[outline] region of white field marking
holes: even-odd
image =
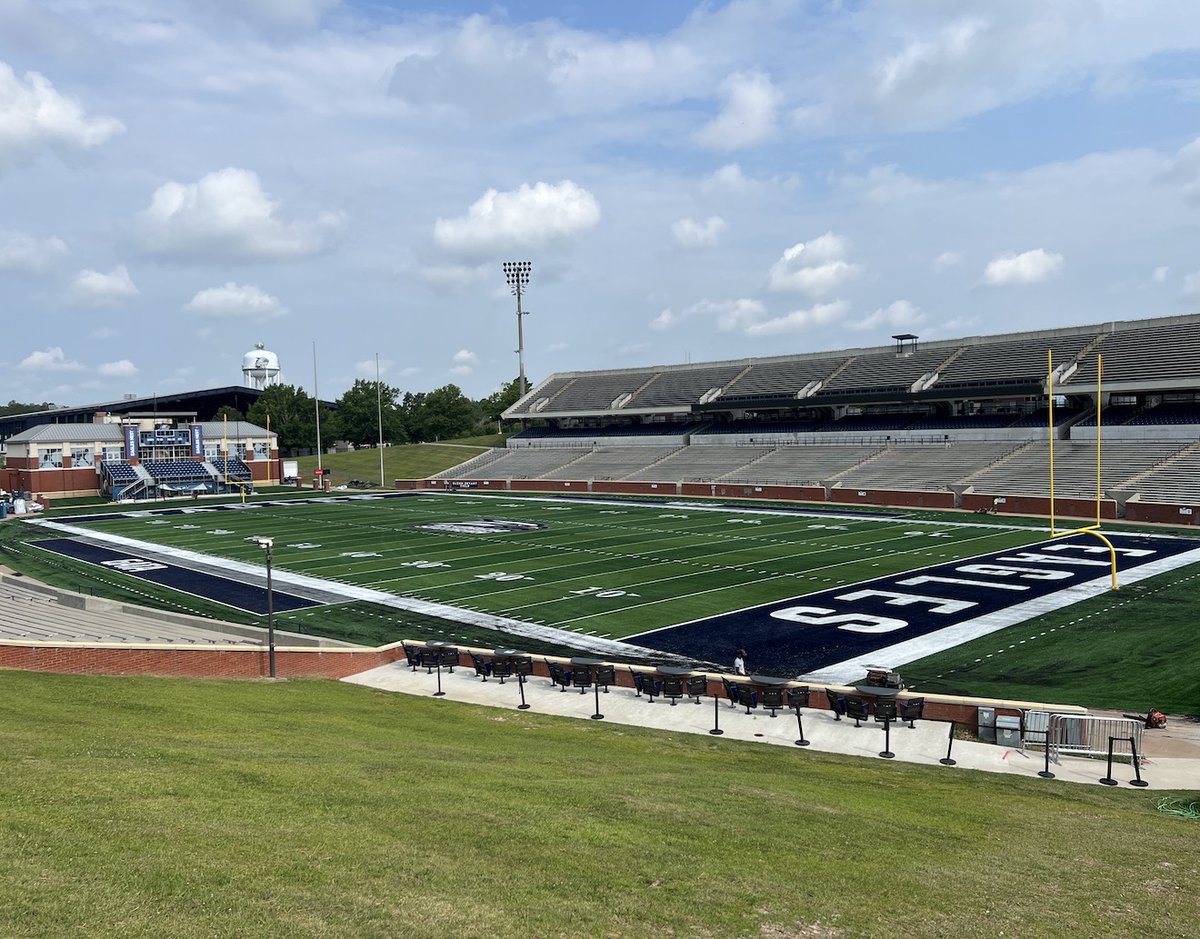
[[[629,638],[645,636],[654,633],[677,628],[719,616],[726,616],[750,611],[770,603],[782,601],[759,601],[750,605],[723,613],[709,614],[681,623],[663,626],[633,634]],[[923,570],[949,563],[969,563],[974,560],[996,553],[994,549],[973,556],[969,556],[948,561],[940,560],[923,568],[897,573],[916,574]],[[866,583],[877,578],[873,577],[863,581],[850,582],[834,586],[828,589],[852,588],[856,583]],[[890,553],[887,557],[897,557],[903,555],[921,553],[916,549],[909,551],[901,551]],[[981,535],[973,538],[955,543],[964,545],[993,535]],[[699,594],[690,594],[673,598],[682,600]],[[713,588],[713,590],[700,591],[700,595],[706,593],[728,588]],[[829,565],[828,568],[818,568],[814,570],[834,568],[843,565]],[[642,606],[646,606],[665,601],[653,601]],[[577,619],[585,619],[597,614],[591,614]],[[853,562],[842,562],[845,564]]]
[[[828,519],[860,522],[873,520],[874,516],[870,514],[845,514],[823,511],[787,510],[765,507],[737,507],[713,505],[674,500],[657,503],[633,503],[595,498],[541,496],[528,498],[527,502],[568,502],[574,504],[613,506],[647,505],[658,509],[667,508],[716,513],[765,515],[814,519]],[[1012,531],[1026,530],[1048,532],[1050,528],[1039,526],[1020,526],[995,522],[987,523],[925,520],[881,513],[878,517],[880,521],[898,522],[935,527],[970,527],[1000,529]],[[511,495],[502,496],[494,493],[472,492],[470,497],[482,499],[513,499]],[[736,495],[719,498],[738,499]],[[436,496],[440,494],[432,491],[429,495]]]
[[[627,564],[631,560],[651,561],[655,564],[674,565],[686,565],[698,569],[665,578],[641,582],[632,586],[640,586],[717,572],[742,574],[754,572],[754,566],[764,563],[763,558],[741,565],[720,565],[681,560],[660,560],[640,555],[627,555],[614,553],[605,556],[603,560],[615,560]],[[829,544],[813,541],[798,543],[821,546],[815,550],[797,552],[769,560],[775,561],[790,558],[805,557],[860,546],[856,544]],[[618,570],[599,573],[590,570],[582,575],[560,578],[539,585],[545,587],[569,584],[573,581],[624,575],[627,570]],[[793,578],[807,575],[811,572],[835,568],[857,562],[845,561],[837,564],[807,569],[802,573],[767,571],[758,572],[771,575],[765,579],[783,578]],[[530,573],[556,572],[583,565],[594,566],[598,561],[590,556],[572,564],[559,564],[548,567],[530,569]],[[745,550],[744,538],[723,539],[729,546],[725,553]],[[461,600],[491,599],[504,590],[495,590],[490,592],[463,596]],[[470,585],[468,581],[438,585],[438,589]],[[903,540],[904,536],[873,541],[872,545],[885,544],[894,541]],[[584,548],[568,548],[569,551],[578,551],[591,555],[599,552]],[[885,530],[887,526],[880,526],[868,532],[855,532],[854,536]],[[524,609],[539,604],[528,604],[510,608],[515,610]],[[889,557],[910,552],[887,552]],[[705,557],[714,557],[718,552],[707,551]],[[538,603],[549,603],[558,601],[545,600]],[[978,537],[994,537],[990,533]],[[509,590],[524,589],[515,586]]]
[[[1052,594],[1022,603],[843,661],[800,676],[803,680],[839,684],[857,678],[865,671],[867,662],[892,669],[954,647],[997,631],[1058,610],[1081,601],[1109,593],[1111,589],[1111,575],[1107,574],[1091,581],[1075,585]],[[1200,561],[1200,548],[1144,564],[1125,573],[1121,582],[1126,585]]]
[[[338,584],[333,581],[276,568],[273,579],[282,588],[288,585],[321,592],[348,600],[368,602],[395,609],[418,613],[505,632],[518,636],[563,644],[605,655],[629,655],[660,660],[685,661],[684,657],[667,654],[623,641],[580,636],[567,630],[491,614],[468,611],[444,604],[405,597],[359,586]],[[226,571],[265,577],[265,566],[215,557],[192,551],[143,542],[133,538],[81,528],[46,519],[39,519],[30,523],[88,541],[114,545],[153,556],[168,557],[174,560],[208,568],[217,560]]]
[[[753,585],[777,580],[796,579],[796,574],[774,574],[769,576],[734,584],[712,588],[685,594],[678,594],[625,607],[619,610],[605,611],[572,618],[571,622],[575,623],[598,616],[610,615],[614,612],[626,613],[639,608],[670,602],[677,602],[695,597],[725,590],[740,589]],[[690,573],[651,581],[639,582],[622,586],[644,588],[682,578],[697,575]],[[530,604],[526,604],[506,609],[506,613],[528,609],[548,604],[558,603],[570,597]],[[811,569],[805,573],[810,574],[814,571],[832,569],[860,562],[856,560],[842,562]],[[986,533],[957,543],[966,544],[976,540],[994,537],[994,533]],[[897,557],[914,552],[909,551],[890,552],[886,557]],[[761,601],[745,609],[751,609],[770,601]],[[706,619],[716,615],[729,615],[725,613],[716,613],[701,618]],[[637,634],[642,635],[659,630],[656,629]],[[994,553],[990,551],[984,554]],[[684,624],[673,624],[676,626]]]

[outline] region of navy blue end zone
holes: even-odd
[[[243,583],[216,575],[192,570],[155,559],[144,558],[68,538],[59,538],[30,542],[35,546],[57,554],[100,566],[163,586],[255,614],[264,615],[267,611],[267,593],[265,588]],[[276,590],[272,593],[275,612],[286,612],[320,605],[319,602]]]
[[[1112,561],[1108,548],[1091,536],[1077,535],[875,579],[629,637],[639,645],[708,662],[729,663],[742,648],[756,669],[787,675],[801,675],[1070,588],[1109,575]],[[1200,548],[1198,540],[1106,534],[1118,550],[1118,572]]]

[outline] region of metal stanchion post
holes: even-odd
[[[1100,783],[1109,786],[1115,786],[1119,784],[1112,775],[1113,751],[1115,738],[1110,736],[1108,740],[1107,767],[1106,776],[1099,780]]]
[[[521,704],[518,705],[518,709],[529,709],[530,705],[526,702],[523,689],[524,681],[524,675],[518,671],[518,681]]]
[[[1047,728],[1045,746],[1044,769],[1036,774],[1040,777],[1048,779],[1055,778],[1055,774],[1049,770],[1050,755],[1049,734],[1049,728]]]
[[[595,696],[595,713],[591,715],[591,719],[596,720],[600,720],[604,718],[604,715],[600,712],[599,697],[599,687],[598,682],[593,681],[593,684]]]
[[[796,713],[798,725],[799,739],[795,740],[795,745],[803,747],[811,745],[809,740],[805,739],[803,729],[801,713],[801,709],[797,706]]]
[[[721,735],[725,732],[719,728],[719,697],[714,693],[714,727],[708,732],[712,735]]]
[[[1141,778],[1140,769],[1140,760],[1134,737],[1129,738],[1136,779],[1130,782],[1131,786],[1142,788],[1149,786],[1148,782]]]
[[[437,690],[432,696],[444,696],[445,694],[441,686],[441,655],[436,655],[437,685]]]
[[[943,765],[950,766],[956,765],[956,760],[951,758],[951,754],[954,737],[955,721],[951,720],[949,729],[947,753],[945,758],[940,759],[939,763]]]
[[[884,720],[885,734],[885,749],[879,753],[879,757],[886,759],[893,759],[896,755],[890,751],[890,718]]]

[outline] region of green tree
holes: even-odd
[[[247,420],[265,428],[269,417],[271,430],[277,434],[281,451],[315,448],[317,444],[316,417],[313,399],[300,387],[288,385],[273,385],[264,390],[261,396],[247,411]],[[337,434],[337,421],[330,409],[321,407],[321,433],[322,443],[332,443]]]
[[[499,422],[504,411],[515,403],[521,397],[519,376],[504,384],[499,390],[479,401],[483,416],[488,422]],[[530,381],[527,387],[532,387],[534,382]]]
[[[237,421],[246,420],[245,416],[235,408],[229,405],[222,405],[215,413],[212,420],[217,421],[221,421],[226,418],[230,421]]]
[[[28,413],[50,410],[56,407],[53,403],[45,402],[39,404],[19,402],[11,398],[7,405],[0,405],[0,416],[6,415]]]
[[[477,404],[466,397],[456,385],[450,384],[426,393],[405,393],[402,405],[405,427],[409,439],[414,442],[420,442],[449,439],[469,434],[479,424],[480,412]]]
[[[338,399],[338,423],[340,438],[348,440],[356,445],[375,444],[379,439],[381,415],[383,438],[388,443],[404,442],[406,438],[404,423],[397,401],[401,391],[384,383],[360,379]]]

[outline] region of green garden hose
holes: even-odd
[[[1185,803],[1181,800],[1167,797],[1162,797],[1156,804],[1157,810],[1162,813],[1190,819],[1200,819],[1200,802]]]

